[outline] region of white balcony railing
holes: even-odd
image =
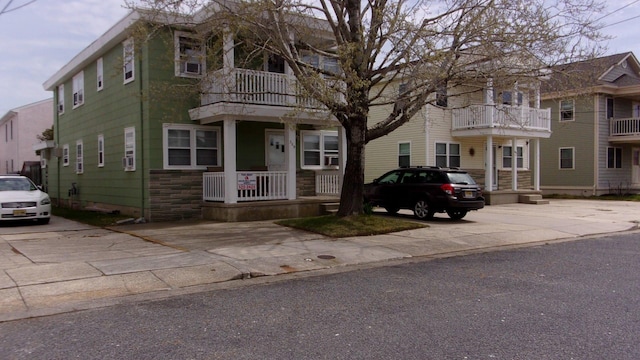
[[[610,119],[610,136],[640,136],[640,118],[623,118],[617,119],[613,118],[615,119]]]
[[[226,70],[219,70],[210,74],[204,82],[201,106],[223,102],[228,102],[282,106],[302,106],[308,108],[323,108],[320,103],[308,97],[303,95],[294,76],[278,73],[259,71],[237,68]]]
[[[341,172],[337,171],[320,171],[316,173],[316,195],[339,195],[341,190],[340,187],[340,180]]]
[[[237,201],[281,200],[282,199],[287,199],[287,190],[286,186],[287,178],[287,172],[283,171],[253,171],[251,172],[238,172],[232,181],[237,181]],[[203,201],[225,201],[225,178],[223,172],[205,172],[203,175]],[[244,182],[238,180],[238,174],[246,174],[248,179]]]
[[[550,113],[550,109],[542,109],[516,106],[494,105],[472,105],[467,107],[453,110],[452,130],[458,130],[484,128],[519,128],[529,130],[537,130],[550,131],[551,127]]]

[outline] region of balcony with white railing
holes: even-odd
[[[301,107],[316,109],[324,108],[320,103],[303,95],[294,76],[278,73],[236,68],[226,70],[222,69],[211,73],[205,83],[201,100],[201,106],[224,102],[264,105],[295,107]]]
[[[551,120],[550,109],[543,109],[518,106],[494,105],[472,105],[467,107],[452,110],[452,129],[454,135],[463,136],[468,136],[485,134],[504,135],[521,135],[530,136],[535,133],[544,134],[543,138],[550,134],[551,128]]]
[[[640,118],[613,118],[609,120],[610,134],[610,139],[614,141],[619,140],[640,140]]]

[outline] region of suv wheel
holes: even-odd
[[[453,209],[449,210],[447,210],[447,213],[451,219],[455,220],[459,220],[465,217],[467,213],[467,210]]]
[[[429,204],[426,200],[422,199],[419,199],[415,204],[413,209],[415,217],[422,220],[423,219],[430,219],[434,216],[434,212],[430,210],[430,208]]]
[[[399,210],[399,208],[395,207],[388,206],[384,207],[387,212],[391,214],[396,214]]]

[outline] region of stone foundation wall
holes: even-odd
[[[511,190],[512,184],[512,174],[511,170],[498,170],[498,190]],[[532,175],[530,170],[518,170],[517,174],[518,178],[518,189],[532,189]],[[485,181],[485,169],[465,169],[479,185],[484,189]]]
[[[150,170],[149,179],[149,204],[150,210],[149,221],[169,221],[186,219],[201,218],[202,199],[203,191],[202,184],[203,170]]]
[[[315,196],[315,178],[316,172],[311,170],[298,170],[296,176],[296,190],[297,196]]]

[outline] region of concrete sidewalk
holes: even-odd
[[[493,206],[469,214],[461,221],[450,221],[446,215],[437,215],[433,220],[425,222],[430,227],[384,235],[335,239],[279,226],[267,221],[239,223],[190,222],[130,225],[106,229],[92,227],[54,217],[48,226],[0,226],[0,321],[46,315],[114,304],[133,298],[155,298],[211,289],[213,284],[250,278],[389,261],[415,257],[441,257],[507,246],[514,246],[607,233],[635,230],[640,220],[640,203],[579,200],[553,200],[549,205],[514,204]],[[411,213],[401,211],[400,216],[412,220]]]

